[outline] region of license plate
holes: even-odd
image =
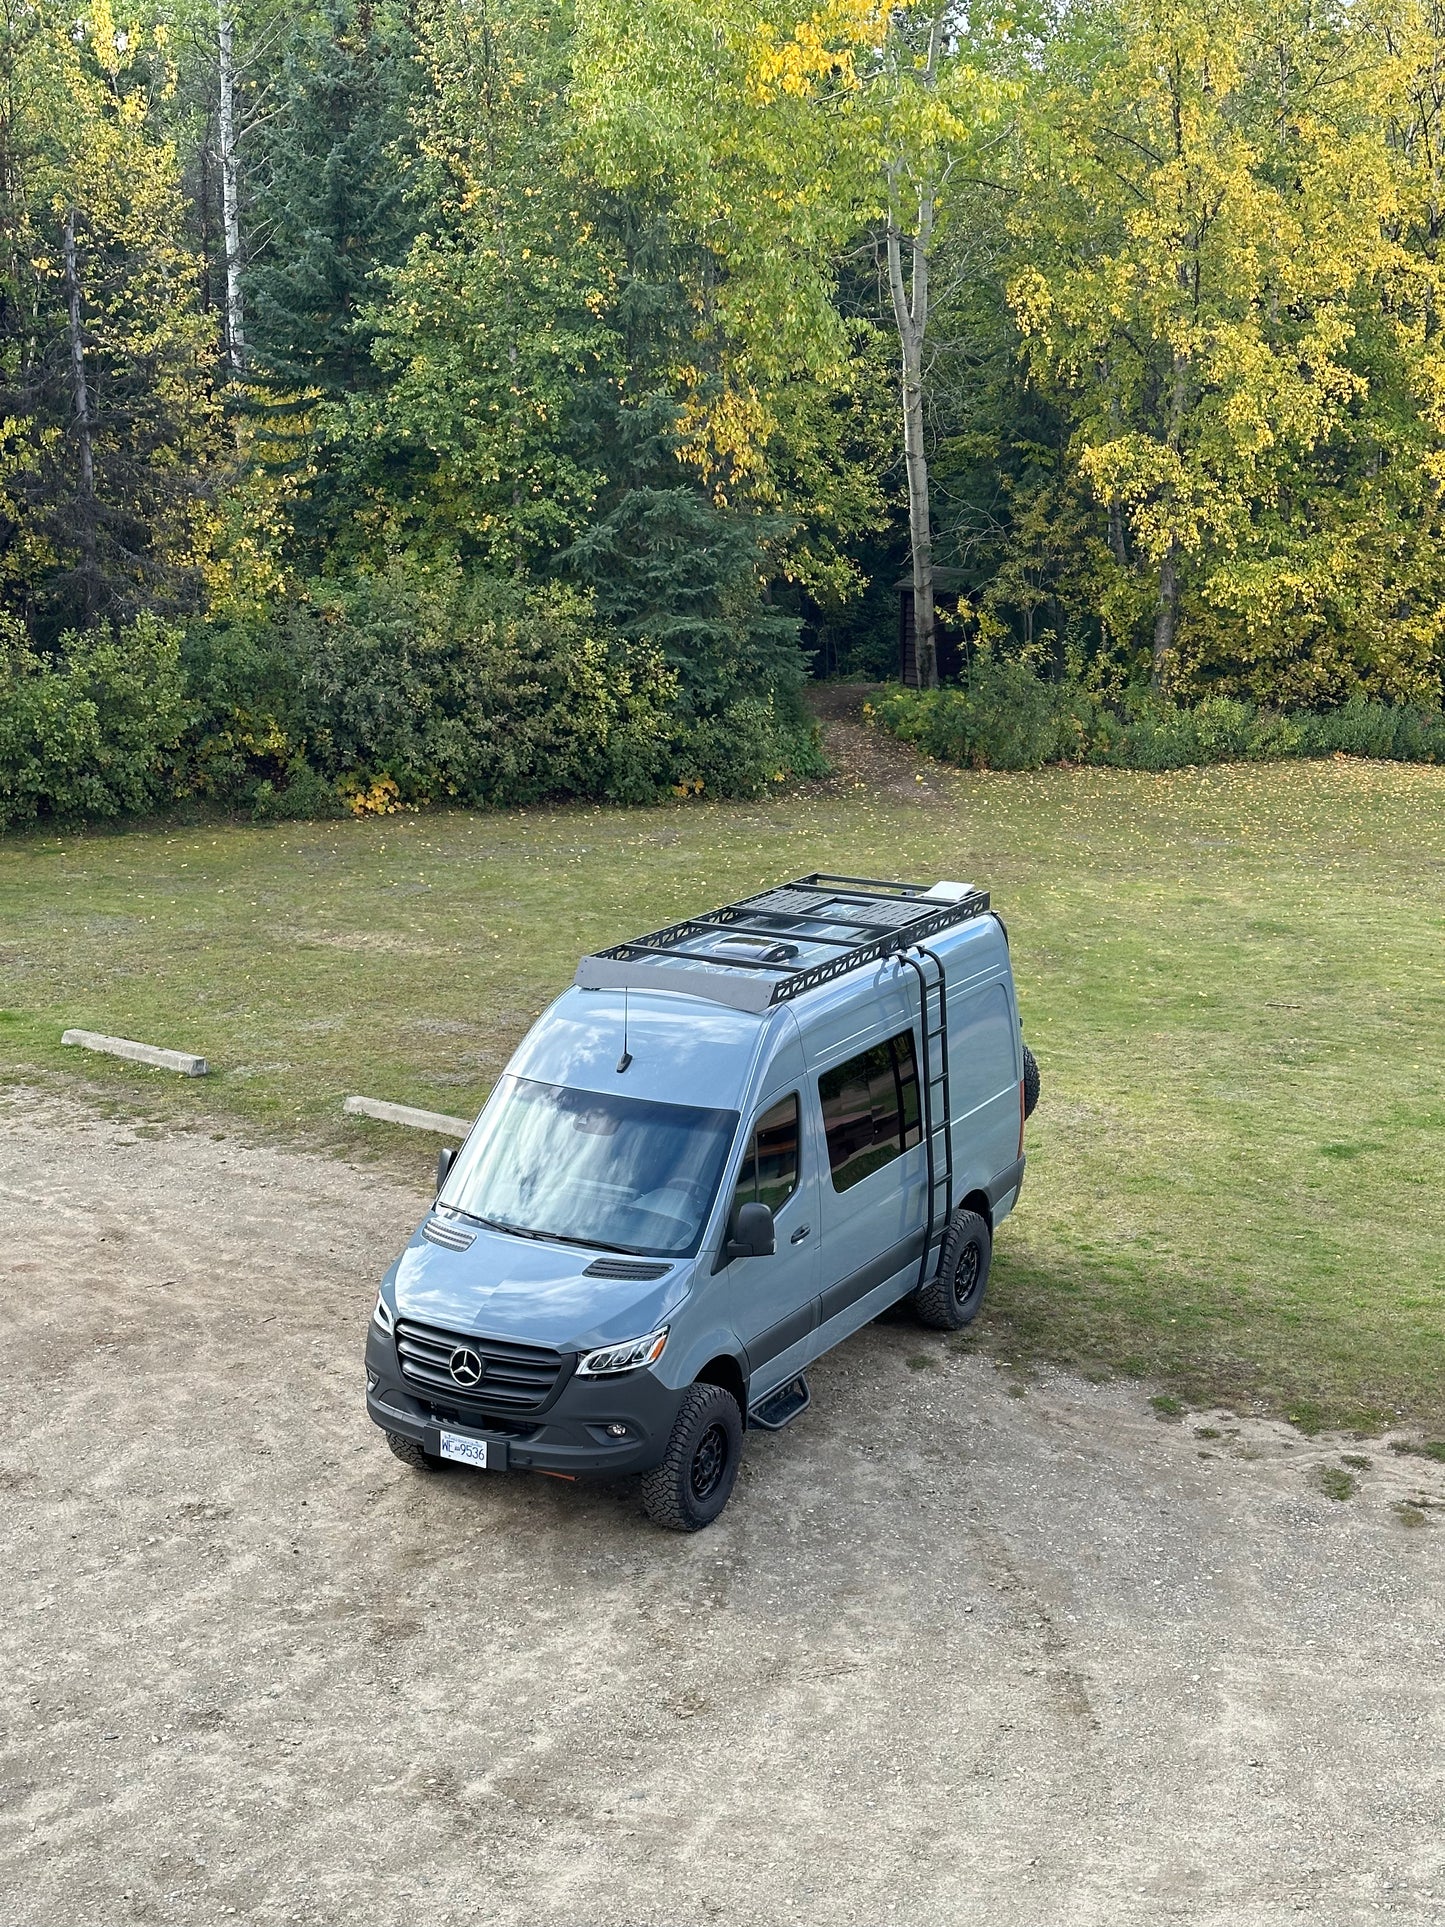
[[[440,1434],[440,1456],[444,1459],[455,1461],[480,1469],[488,1468],[488,1453],[489,1441],[482,1439],[441,1429]]]

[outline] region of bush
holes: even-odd
[[[0,629],[0,827],[44,819],[71,822],[145,811],[197,794],[267,821],[414,807],[437,801],[489,808],[566,797],[644,804],[668,792],[755,796],[788,777],[823,773],[817,733],[792,690],[733,698],[702,714],[681,698],[678,675],[652,646],[630,642],[598,618],[591,593],[574,587],[396,568],[384,574],[310,585],[300,596],[249,621],[194,624],[185,637],[146,617],[121,630],[67,636],[53,659],[35,652],[13,622]]]
[[[194,758],[194,787],[268,817],[335,810],[341,794],[358,814],[450,801],[480,808],[524,804],[561,796],[644,804],[669,790],[754,795],[782,777],[821,771],[816,733],[794,698],[765,696],[736,700],[714,715],[699,717],[680,701],[678,678],[656,648],[627,641],[598,618],[590,592],[554,583],[410,571],[399,565],[386,574],[312,586],[260,623],[199,632],[188,650],[188,672],[209,703]]]
[[[1117,704],[1108,704],[1075,679],[1046,682],[1025,665],[981,656],[972,665],[967,683],[933,691],[893,690],[871,708],[875,722],[940,759],[975,768],[1029,769],[1053,762],[1089,763],[1157,771],[1221,762],[1345,754],[1412,761],[1445,762],[1445,714],[1357,699],[1330,713],[1279,713],[1233,697],[1209,696],[1192,707],[1177,706],[1147,691],[1131,691]]]
[[[968,683],[925,692],[899,689],[882,698],[872,712],[884,727],[939,759],[975,768],[1032,769],[1067,758],[1078,747],[1090,701],[1076,685],[1047,683],[1021,663],[980,655],[972,667]]]
[[[152,810],[176,794],[178,761],[191,717],[180,662],[180,634],[148,615],[117,632],[103,630],[63,636],[56,657],[32,650],[13,621],[0,628],[0,827],[46,819],[67,823]]]

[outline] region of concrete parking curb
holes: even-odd
[[[434,1133],[464,1138],[471,1128],[470,1122],[464,1119],[361,1096],[349,1096],[344,1100],[343,1109],[346,1114],[365,1116]]]
[[[154,1067],[170,1070],[192,1078],[207,1075],[209,1068],[206,1058],[194,1054],[157,1047],[134,1041],[78,1029],[68,1029],[62,1034],[61,1045],[76,1046]]]

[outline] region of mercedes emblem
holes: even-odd
[[[483,1360],[477,1352],[469,1347],[462,1346],[453,1350],[449,1359],[449,1369],[454,1382],[464,1386],[475,1386],[485,1374]]]

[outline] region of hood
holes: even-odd
[[[427,1218],[391,1271],[382,1290],[396,1314],[467,1335],[488,1336],[568,1350],[583,1350],[647,1333],[663,1322],[687,1294],[695,1259],[634,1259],[593,1249],[528,1239],[486,1229],[451,1215]],[[598,1261],[668,1268],[660,1278],[613,1278],[585,1274]],[[452,1239],[473,1235],[466,1250],[433,1243],[423,1234],[431,1223]]]

